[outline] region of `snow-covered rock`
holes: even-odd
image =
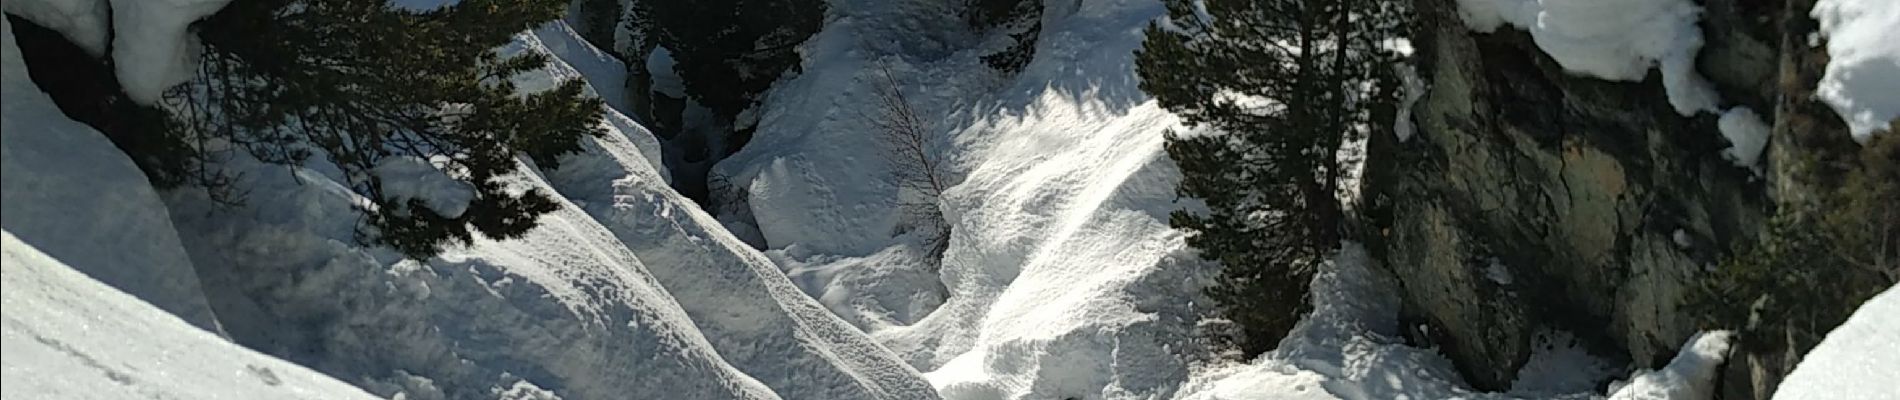
[[[445,218],[458,218],[475,198],[475,188],[472,184],[457,180],[428,160],[412,156],[388,157],[371,169],[371,173],[378,177],[383,194],[398,204],[405,204],[411,199],[420,201],[432,211]]]
[[[1718,129],[1733,146],[1724,150],[1723,154],[1738,166],[1745,167],[1755,167],[1768,142],[1771,128],[1751,109],[1744,107],[1735,107],[1722,114],[1718,121]]]
[[[1696,55],[1704,43],[1697,24],[1701,9],[1689,0],[1458,0],[1459,10],[1467,25],[1475,31],[1490,32],[1505,24],[1529,31],[1536,44],[1569,72],[1608,80],[1641,81],[1652,67],[1659,68],[1672,106],[1681,114],[1687,116],[1703,111],[1717,111],[1718,99],[1713,87],[1695,70]]]
[[[157,105],[165,90],[187,81],[196,72],[202,45],[189,30],[189,25],[218,11],[231,0],[9,0],[4,6],[6,12],[20,15],[40,25],[56,30],[90,53],[104,56],[108,43],[119,83],[130,98],[144,105]]]
[[[1827,39],[1828,65],[1815,95],[1831,106],[1848,124],[1855,139],[1864,142],[1874,133],[1887,130],[1892,122],[1900,118],[1900,41],[1896,41],[1893,33],[1900,24],[1900,2],[1889,0],[1818,0],[1810,14],[1821,24],[1820,31]]]
[[[134,297],[84,275],[6,231],[0,236],[0,277],[6,290],[0,291],[5,318],[0,323],[0,350],[0,397],[12,399],[323,399],[371,399],[376,398],[344,383],[302,367],[241,347]]]
[[[103,56],[110,38],[109,29],[110,10],[107,0],[9,0],[0,4],[6,13],[19,16],[36,24],[59,32],[69,40],[91,54],[97,56]]]
[[[4,31],[4,111],[0,113],[0,215],[0,226],[65,264],[175,314],[201,328],[217,331],[216,321],[203,296],[192,264],[181,246],[168,212],[149,182],[128,157],[117,149],[104,135],[87,126],[68,119],[28,77],[9,22],[0,22],[0,31]]]
[[[202,46],[189,30],[189,25],[218,11],[231,0],[112,0],[112,54],[118,78],[126,94],[134,101],[148,105],[156,104],[166,89],[187,81],[196,71]]]
[[[1686,343],[1668,365],[1658,370],[1640,372],[1626,382],[1621,382],[1612,385],[1610,400],[1689,400],[1714,398],[1717,388],[1714,380],[1721,372],[1721,368],[1727,357],[1734,335],[1727,331],[1708,331],[1697,334]]]
[[[1866,302],[1846,321],[1828,334],[1785,379],[1775,393],[1775,399],[1797,400],[1870,399],[1892,396],[1900,392],[1900,288],[1891,288]]]

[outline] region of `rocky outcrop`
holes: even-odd
[[[1417,62],[1420,75],[1430,82],[1429,93],[1413,108],[1418,133],[1407,141],[1377,134],[1371,142],[1365,194],[1371,247],[1401,282],[1407,315],[1425,325],[1424,338],[1438,344],[1478,389],[1507,389],[1531,351],[1531,336],[1546,329],[1571,331],[1609,356],[1625,356],[1639,365],[1659,365],[1697,330],[1693,316],[1679,309],[1695,278],[1732,249],[1752,243],[1773,207],[1765,179],[1721,157],[1727,144],[1710,113],[1684,118],[1671,109],[1657,73],[1642,82],[1614,82],[1568,74],[1522,32],[1505,29],[1492,33],[1471,33],[1460,20],[1454,0],[1418,0]],[[1697,65],[1721,92],[1725,104],[1771,110],[1783,95],[1776,86],[1779,6],[1756,0],[1708,0],[1702,24],[1707,42]]]

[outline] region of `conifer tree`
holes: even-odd
[[[237,0],[196,26],[205,47],[199,76],[168,93],[168,103],[180,114],[166,134],[197,145],[198,152],[215,151],[204,143],[226,143],[267,163],[300,164],[319,154],[343,171],[352,189],[369,200],[358,240],[390,246],[413,258],[427,258],[449,243],[469,243],[475,231],[495,239],[515,238],[535,226],[537,217],[558,207],[545,193],[507,189],[498,178],[517,169],[516,154],[523,154],[541,167],[556,167],[560,154],[578,151],[581,137],[600,134],[601,101],[583,97],[583,82],[574,80],[540,93],[518,94],[509,77],[541,67],[549,60],[537,54],[503,57],[497,50],[515,34],[559,17],[566,4],[560,0],[467,0],[431,11],[394,8],[386,0]],[[462,210],[435,210],[420,199],[391,196],[375,168],[398,156],[430,160],[450,177],[474,187],[473,199]]]
[[[676,62],[675,70],[684,82],[693,98],[725,120],[730,121],[747,108],[785,71],[797,68],[799,61],[795,48],[821,27],[827,6],[823,0],[700,0],[642,2],[645,19],[654,22],[657,42],[670,50]]]
[[[1316,266],[1339,244],[1341,208],[1336,196],[1342,170],[1337,154],[1342,144],[1371,125],[1370,105],[1390,99],[1374,88],[1389,87],[1382,76],[1399,57],[1388,45],[1402,31],[1402,3],[1379,0],[1166,0],[1168,18],[1150,25],[1136,60],[1142,88],[1201,134],[1169,133],[1165,150],[1183,172],[1178,194],[1204,200],[1206,213],[1182,211],[1172,214],[1170,224],[1189,233],[1188,244],[1222,265],[1222,281],[1207,291],[1239,329],[1238,345],[1249,355],[1271,350],[1308,308],[1307,286]]]

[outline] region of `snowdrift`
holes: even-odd
[[[240,347],[145,302],[84,275],[21,240],[9,231],[0,235],[0,254],[5,290],[0,292],[5,318],[0,324],[0,340],[6,352],[0,363],[0,397],[46,399],[142,399],[165,398],[215,399],[374,399],[359,389],[308,369]]]
[[[29,78],[9,22],[0,21],[0,41],[4,41],[4,115],[0,127],[0,225],[23,241],[98,280],[132,294],[199,327],[215,331],[217,327],[191,263],[180,244],[167,211],[144,174],[102,134],[85,125],[68,119]]]
[[[1900,371],[1900,288],[1891,288],[1862,305],[1848,320],[1828,334],[1819,345],[1809,352],[1777,389],[1774,398],[1791,400],[1864,399],[1880,398],[1900,393],[1900,381],[1895,374]]]

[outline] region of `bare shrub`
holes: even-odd
[[[898,233],[922,232],[924,244],[933,257],[940,256],[946,250],[951,227],[945,220],[938,202],[949,185],[940,155],[930,139],[934,128],[930,122],[925,121],[899,87],[888,65],[879,62],[876,80],[871,82],[875,89],[879,107],[878,114],[863,117],[875,128],[881,154],[889,164],[893,183],[899,190],[898,198],[902,221]]]

